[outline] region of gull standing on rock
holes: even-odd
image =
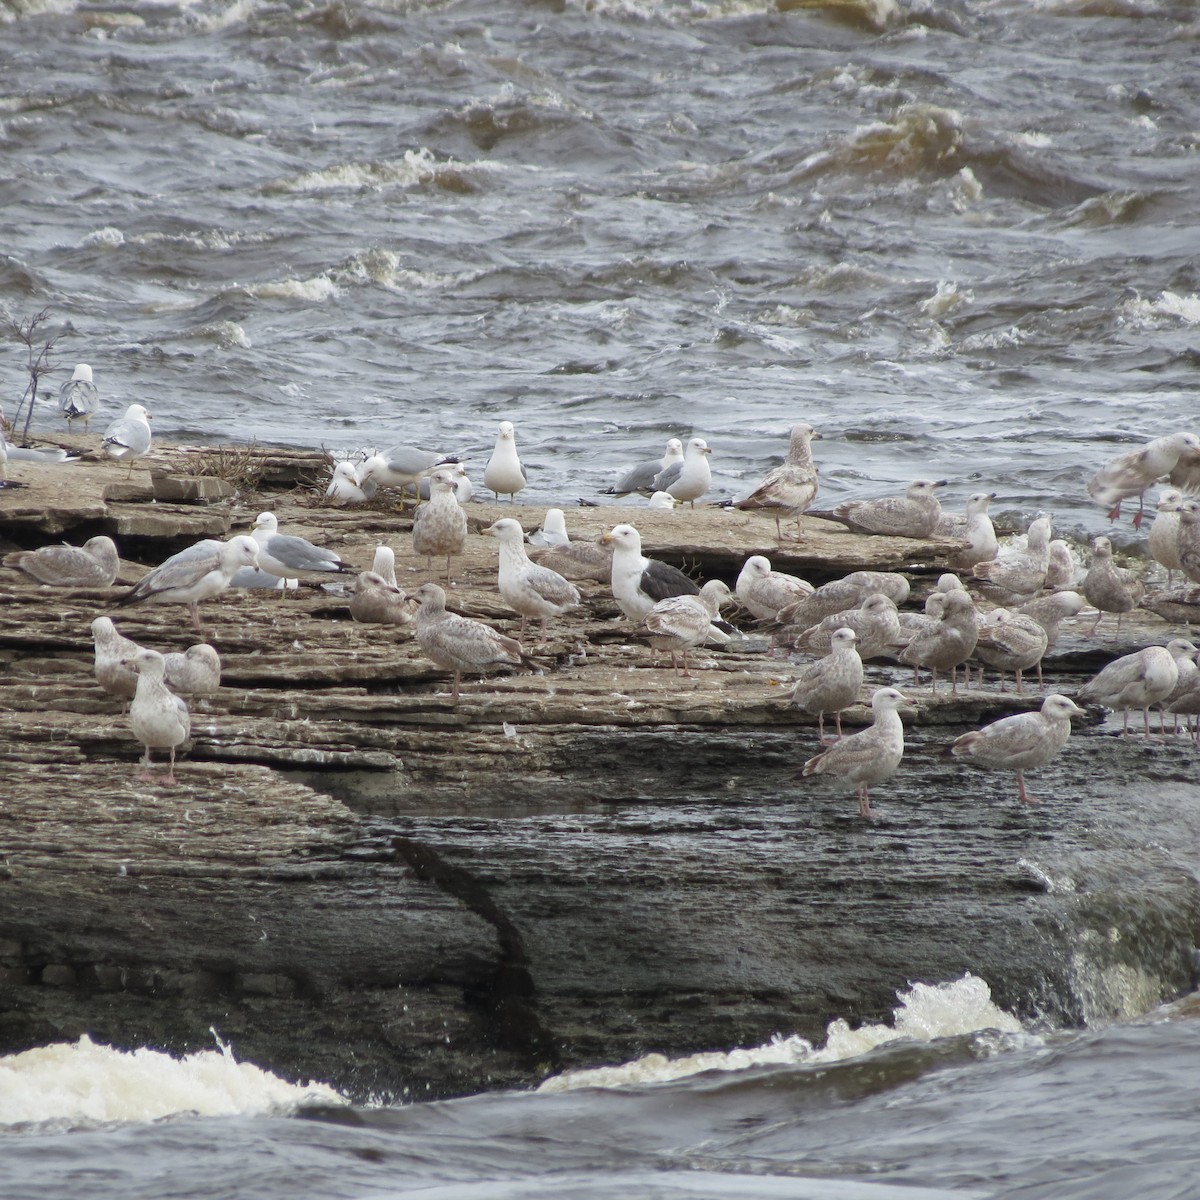
[[[794,642],[794,648],[820,654],[829,654],[835,632],[842,627],[850,628],[856,634],[858,651],[863,659],[873,658],[883,653],[901,637],[899,617],[895,603],[883,593],[874,593],[867,596],[857,609],[845,610],[825,618],[813,626],[800,632]]]
[[[761,620],[776,620],[781,610],[813,593],[813,586],[798,577],[773,570],[767,557],[755,554],[746,560],[735,583],[735,593],[739,602],[755,618]]]
[[[847,781],[857,787],[860,817],[873,821],[877,815],[869,804],[869,789],[894,774],[902,760],[904,748],[903,726],[897,708],[908,699],[896,689],[888,687],[876,690],[871,701],[874,723],[865,730],[844,738],[804,763],[801,775],[829,774]]]
[[[643,626],[653,650],[664,650],[670,652],[673,670],[688,678],[688,651],[715,636],[720,642],[727,643],[730,637],[715,626],[721,605],[733,598],[728,586],[718,579],[704,584],[697,595],[678,595],[658,601],[645,616]],[[682,671],[677,660],[677,651],[682,651]]]
[[[518,455],[513,424],[507,420],[501,422],[493,452],[484,470],[483,479],[484,486],[492,490],[498,502],[499,494],[508,494],[512,503],[516,494],[526,486],[528,476],[525,468]]]
[[[71,379],[63,383],[59,390],[59,406],[65,417],[69,432],[74,421],[82,418],[87,431],[91,415],[98,409],[98,391],[94,382],[92,367],[87,364],[76,364]]]
[[[251,534],[258,547],[257,565],[261,569],[286,581],[310,575],[325,576],[332,574],[356,572],[357,569],[346,563],[333,551],[316,545],[301,537],[278,533],[278,518],[271,512],[261,512],[256,519]]]
[[[963,541],[967,544],[961,549],[950,553],[949,560],[954,567],[971,570],[977,563],[993,560],[998,553],[999,545],[994,526],[988,513],[990,502],[996,498],[996,493],[978,492],[968,497],[963,514],[942,513],[934,532],[935,536]]]
[[[1158,480],[1170,475],[1184,455],[1200,451],[1200,438],[1189,432],[1181,432],[1150,440],[1142,448],[1115,456],[1088,482],[1089,496],[1105,505],[1112,506],[1108,514],[1110,521],[1119,518],[1122,501],[1136,496],[1139,500],[1139,508],[1133,519],[1135,529],[1140,528],[1144,512],[1144,492]]]
[[[1169,487],[1160,496],[1156,506],[1156,514],[1148,534],[1148,549],[1151,557],[1167,570],[1167,590],[1172,587],[1174,572],[1182,569],[1179,549],[1180,507],[1184,500],[1183,492]]]
[[[958,737],[949,749],[949,753],[984,768],[1014,771],[1017,777],[1019,802],[1031,805],[1039,802],[1025,791],[1024,771],[1045,766],[1065,748],[1071,731],[1071,716],[1082,715],[1082,710],[1064,695],[1051,694],[1044,700],[1039,712],[1027,712],[1006,717]]]
[[[173,652],[164,656],[165,674],[165,683],[175,693],[188,696],[203,696],[213,694],[219,690],[221,675],[221,664],[219,656],[214,647],[206,643],[199,643],[188,648],[186,652]]]
[[[416,512],[412,529],[412,539],[414,552],[427,558],[444,555],[446,559],[446,583],[450,582],[452,556],[464,552],[467,536],[467,517],[456,497],[456,480],[453,470],[438,467],[430,477],[431,498],[419,506]]]
[[[642,556],[640,535],[632,525],[621,524],[602,536],[601,543],[613,545],[613,553],[610,578],[614,598],[626,617],[639,623],[658,601],[677,595],[699,595],[700,588],[686,574],[669,564]]]
[[[406,507],[406,489],[416,490],[422,477],[438,467],[458,463],[457,457],[430,452],[411,445],[400,444],[383,453],[371,456],[363,465],[360,475],[360,482],[364,487],[372,481],[380,485],[400,489],[401,511]]]
[[[688,502],[693,510],[697,499],[707,493],[711,484],[711,469],[709,461],[711,449],[703,438],[693,437],[688,442],[678,472],[673,479],[669,478],[674,468],[669,468],[659,475],[654,482],[654,491],[665,491],[678,502]]]
[[[540,618],[542,625],[541,640],[546,640],[548,633],[548,620],[578,606],[582,602],[578,589],[555,571],[530,561],[525,551],[523,530],[519,522],[511,518],[501,518],[482,532],[495,537],[499,544],[498,589],[505,602],[521,615],[520,638],[525,636],[529,617]]]
[[[135,735],[144,747],[141,772],[136,778],[140,781],[152,781],[151,749],[170,750],[170,764],[162,782],[168,785],[175,785],[174,767],[177,748],[185,742],[190,734],[190,718],[185,702],[169,690],[164,681],[165,667],[164,656],[151,649],[141,649],[127,660],[127,666],[137,673],[138,681],[129,713],[130,724]]]
[[[226,543],[214,542],[208,539],[173,556],[147,574],[115,603],[119,607],[146,601],[161,603],[185,603],[188,607],[194,628],[201,630],[198,605],[200,601],[214,597],[229,587],[233,575],[241,568],[256,565],[259,553],[258,543],[251,537],[239,534]]]
[[[500,665],[525,666],[534,671],[537,665],[525,655],[520,643],[480,621],[445,611],[445,591],[435,583],[425,583],[413,595],[419,606],[415,614],[416,637],[423,653],[440,668],[454,672],[451,704],[458,704],[461,677],[463,673],[482,674],[491,666]]]
[[[128,406],[124,416],[111,423],[105,432],[101,447],[108,456],[118,460],[127,460],[129,464],[128,478],[131,474],[135,460],[147,454],[151,446],[152,436],[149,414],[143,406],[135,403]]]
[[[349,602],[350,614],[355,621],[369,623],[410,624],[413,619],[412,608],[404,591],[394,583],[390,583],[377,571],[365,571],[358,575]]]
[[[1022,605],[1018,610],[1020,614],[1030,617],[1039,624],[1047,635],[1047,651],[1056,645],[1060,623],[1065,619],[1079,615],[1087,606],[1085,598],[1078,592],[1068,590],[1051,593],[1034,599]]]
[[[1001,690],[1004,690],[1003,674],[1010,671],[1014,673],[1015,689],[1019,695],[1022,691],[1022,672],[1036,666],[1039,691],[1042,686],[1041,662],[1048,645],[1048,636],[1042,625],[1030,616],[1011,612],[998,607],[978,622],[978,639],[973,656],[985,666],[1001,672]],[[984,671],[980,668],[978,684],[982,688]]]
[[[967,661],[976,648],[978,637],[977,617],[972,599],[966,591],[947,592],[943,605],[941,618],[932,629],[913,638],[897,657],[900,662],[913,666],[915,675],[921,667],[931,670],[931,692],[936,695],[938,672],[952,672]],[[952,693],[957,694],[957,676],[952,675]]]
[[[670,438],[666,444],[666,450],[661,459],[654,459],[643,462],[628,470],[614,487],[602,490],[599,494],[621,497],[634,492],[647,492],[653,490],[654,481],[658,475],[676,464],[682,464],[684,455],[682,442],[676,438]]]
[[[810,507],[819,490],[818,471],[812,458],[811,442],[822,436],[808,423],[797,423],[791,430],[787,455],[782,464],[768,472],[756,489],[745,498],[734,503],[734,508],[745,511],[765,511],[774,516],[777,528],[777,540],[783,541],[781,522],[784,516],[796,520],[796,540],[801,537],[799,517]]]
[[[1190,641],[1182,638],[1173,640],[1167,644],[1167,649],[1174,659],[1177,670],[1177,681],[1171,692],[1162,703],[1162,711],[1174,713],[1172,733],[1178,733],[1178,713],[1174,705],[1185,698],[1200,683],[1200,668],[1195,660],[1199,649]],[[1165,733],[1165,715],[1160,731]]]
[[[1024,545],[1007,546],[995,559],[977,564],[972,569],[973,577],[985,581],[1009,597],[1032,597],[1043,589],[1050,560],[1049,547],[1052,526],[1049,517],[1040,516],[1029,524]]]
[[[791,695],[791,705],[810,715],[818,715],[818,739],[824,744],[823,722],[826,712],[834,714],[838,739],[842,736],[840,712],[857,701],[864,677],[862,659],[856,647],[857,638],[852,628],[842,627],[833,632],[829,654],[807,667],[797,679]]]
[[[1150,737],[1149,708],[1165,700],[1178,682],[1178,669],[1172,654],[1162,646],[1151,646],[1117,659],[1110,663],[1080,689],[1076,697],[1081,701],[1099,704],[1124,714],[1122,737],[1128,737],[1129,711],[1139,707],[1143,712],[1145,736]]]
[[[109,617],[98,617],[91,622],[91,629],[94,640],[94,675],[101,687],[110,694],[131,699],[137,688],[137,673],[126,663],[142,648],[135,642],[119,633]]]
[[[1137,607],[1144,596],[1144,584],[1134,571],[1119,567],[1113,562],[1111,541],[1106,537],[1101,536],[1094,539],[1094,553],[1092,562],[1082,581],[1081,589],[1087,601],[1099,611],[1090,633],[1094,637],[1105,612],[1117,614],[1116,636],[1120,633],[1121,616]]]
[[[44,546],[32,551],[17,551],[4,556],[2,565],[21,571],[39,583],[62,587],[108,587],[114,582],[119,569],[119,558],[116,546],[111,537],[99,535],[90,539],[80,547],[66,545]]]
[[[855,532],[922,539],[933,536],[941,516],[941,508],[936,491],[946,485],[947,481],[916,480],[909,485],[904,496],[891,496],[878,499],[849,500],[838,505],[830,512],[813,513],[813,515],[840,522]]]

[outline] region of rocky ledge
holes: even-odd
[[[1129,1013],[1191,986],[1200,897],[1192,872],[1155,837],[1200,799],[1195,750],[1187,739],[1123,740],[1102,724],[1078,730],[1059,762],[1029,780],[1042,805],[1019,808],[1011,777],[971,771],[943,751],[963,728],[1040,702],[1034,693],[912,691],[905,764],[874,798],[883,819],[865,826],[846,788],[794,777],[817,744],[813,724],[786,703],[801,662],[772,657],[761,634],[700,655],[691,680],[654,666],[602,585],[585,585],[584,609],[527,647],[540,670],[464,681],[462,700],[451,706],[447,677],[421,656],[408,627],[356,624],[337,591],[236,592],[202,605],[207,635],[225,665],[220,693],[193,708],[193,735],[172,788],[134,780],[139,751],[120,702],[93,682],[90,620],[107,612],[129,638],[165,651],[198,641],[181,607],[112,609],[113,601],[148,567],[196,538],[245,531],[260,510],[366,568],[378,543],[392,546],[402,587],[433,577],[411,550],[410,519],[385,502],[344,510],[323,501],[321,457],[247,449],[163,452],[156,474],[95,461],[9,471],[27,487],[0,491],[0,550],[110,533],[123,551],[122,579],[110,590],[39,588],[13,570],[0,575],[0,1053],[75,1037],[185,1051],[227,1040],[239,1055],[289,1077],[326,1079],[357,1097],[422,1097],[534,1082],[554,1069],[760,1042],[779,1032],[820,1038],[829,1019],[883,1020],[907,982],[983,974],[999,1003],[1025,1016],[1072,1022]],[[704,576],[732,580],[751,552],[819,583],[858,568],[906,570],[919,598],[941,568],[946,543],[856,537],[812,519],[800,544],[775,545],[773,521],[712,509],[665,513],[608,505],[568,513],[573,536],[590,536],[627,519],[640,528],[648,551]],[[453,607],[514,631],[516,621],[495,592],[496,543],[477,532],[501,514],[536,528],[543,510],[472,502],[468,551],[454,568]],[[1045,667],[1050,684],[1067,692],[1116,653],[1181,632],[1191,610],[1184,596],[1129,630],[1120,645],[1068,631]],[[908,684],[908,673],[885,663],[870,666],[871,683]]]

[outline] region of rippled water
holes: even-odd
[[[321,444],[340,454],[403,440],[475,455],[476,478],[499,419],[515,421],[535,504],[590,496],[675,434],[702,433],[714,447],[715,495],[739,495],[777,458],[793,420],[816,424],[824,499],[885,490],[922,474],[949,478],[952,502],[986,483],[1014,516],[1046,508],[1076,538],[1106,529],[1083,484],[1103,459],[1132,442],[1196,424],[1200,103],[1195,6],[1158,0],[996,0],[984,3],[605,0],[534,3],[170,2],[0,0],[0,303],[17,319],[46,308],[60,329],[55,385],[77,360],[92,363],[109,415],[142,401],[164,438]],[[893,1046],[841,1065],[793,1064],[573,1095],[494,1096],[380,1112],[342,1110],[318,1121],[228,1117],[4,1135],[5,1195],[187,1196],[425,1194],[431,1196],[883,1196],[898,1183],[961,1195],[1189,1196],[1198,1166],[1177,1114],[1192,1110],[1195,1014],[1184,1008],[1147,1022],[1009,1046],[963,1034],[925,1047]],[[0,391],[10,412],[25,383],[19,347],[0,354]],[[34,426],[58,426],[48,404]]]

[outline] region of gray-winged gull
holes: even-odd
[[[480,674],[497,665],[522,666],[536,670],[536,664],[525,655],[520,643],[478,620],[447,612],[445,608],[445,591],[434,583],[425,583],[413,595],[419,606],[415,614],[416,638],[424,654],[439,667],[453,672],[454,678],[451,701],[455,705],[458,700],[462,673]]]
[[[135,735],[143,745],[142,772],[136,777],[144,782],[155,779],[151,769],[151,749],[169,750],[170,760],[167,772],[161,781],[169,785],[175,785],[174,768],[176,749],[186,741],[190,733],[190,719],[186,703],[167,688],[164,681],[165,665],[164,656],[151,649],[141,649],[127,660],[127,665],[137,672],[138,682],[129,712],[130,724]]]
[[[95,385],[91,366],[87,364],[76,364],[71,379],[63,383],[59,389],[59,406],[70,430],[73,421],[82,419],[86,431],[92,414],[98,409],[98,391]]]
[[[528,535],[527,542],[532,547],[558,545],[567,545],[570,540],[565,523],[565,516],[563,510],[559,508],[548,508],[539,529]]]
[[[318,546],[301,537],[279,533],[277,516],[271,512],[261,512],[256,518],[251,534],[258,547],[257,565],[261,569],[282,579],[289,580],[307,576],[327,576],[331,574],[357,572],[358,568],[346,563],[332,550]]]
[[[781,522],[784,516],[797,521],[796,538],[800,538],[799,517],[810,507],[819,490],[818,471],[812,459],[811,442],[821,436],[811,425],[801,422],[793,426],[790,433],[789,446],[784,462],[768,472],[759,484],[747,497],[735,502],[734,507],[744,511],[762,511],[774,517],[777,529],[777,539],[783,541]]]
[[[703,438],[693,437],[688,441],[678,472],[674,472],[674,467],[666,468],[654,481],[653,490],[666,492],[679,502],[687,502],[694,509],[695,501],[707,493],[711,484],[711,468],[709,460],[711,449]]]
[[[204,544],[191,547],[170,558],[147,574],[115,603],[119,607],[146,601],[161,603],[183,603],[187,605],[195,628],[201,630],[198,606],[200,601],[214,597],[227,588],[235,572],[243,567],[255,565],[259,552],[258,543],[251,537],[240,534],[224,544],[206,539]]]
[[[559,616],[582,603],[578,588],[560,574],[529,559],[525,549],[523,530],[519,522],[511,518],[501,518],[482,531],[496,538],[498,545],[498,589],[505,602],[521,616],[520,637],[525,635],[529,617],[541,619],[541,639],[546,640],[549,618]]]
[[[1099,611],[1090,633],[1094,636],[1105,613],[1117,614],[1116,635],[1120,632],[1121,616],[1137,607],[1145,594],[1145,586],[1136,572],[1116,565],[1112,557],[1112,543],[1107,537],[1099,536],[1093,540],[1094,553],[1092,561],[1082,581],[1080,589],[1088,602]]]
[[[367,459],[359,473],[360,483],[365,488],[371,482],[380,485],[400,489],[402,511],[406,503],[406,489],[417,489],[421,478],[439,466],[452,464],[458,461],[457,456],[440,454],[405,444],[401,444]]]
[[[365,503],[368,499],[367,493],[362,489],[358,467],[348,460],[336,464],[329,484],[325,492],[326,498],[331,499],[343,504],[357,505]]]
[[[664,562],[647,558],[642,554],[640,534],[632,525],[620,524],[602,536],[601,542],[613,546],[610,580],[614,598],[628,619],[640,622],[657,602],[672,596],[699,593],[699,586],[680,570]]]
[[[1078,691],[1077,697],[1081,702],[1098,704],[1123,714],[1122,738],[1128,736],[1129,712],[1133,709],[1141,709],[1143,713],[1145,737],[1150,738],[1149,708],[1163,701],[1170,695],[1178,680],[1178,669],[1173,656],[1164,646],[1150,646],[1112,661]]]
[[[1108,519],[1115,520],[1119,517],[1122,501],[1136,496],[1139,500],[1139,508],[1133,519],[1134,528],[1140,528],[1144,512],[1144,492],[1158,480],[1170,475],[1184,454],[1200,451],[1200,438],[1189,432],[1179,432],[1153,439],[1140,448],[1113,457],[1092,477],[1087,486],[1089,496],[1110,508]]]
[[[412,529],[413,552],[429,559],[444,556],[446,561],[446,582],[450,581],[452,556],[463,553],[467,537],[467,517],[456,497],[456,478],[453,471],[439,467],[429,476],[431,492],[429,500],[421,504],[416,511]]]
[[[91,624],[94,643],[94,675],[101,687],[108,693],[129,699],[134,695],[137,685],[137,673],[126,662],[143,647],[119,633],[111,619],[103,616],[94,619]]]
[[[862,659],[856,647],[857,638],[853,630],[847,627],[840,627],[832,634],[829,654],[806,668],[796,680],[791,696],[791,704],[801,711],[818,717],[818,736],[821,743],[826,743],[823,730],[824,715],[831,712],[835,718],[837,738],[842,736],[840,716],[842,711],[857,701],[864,677]]]
[[[814,512],[813,515],[840,522],[855,532],[920,539],[932,536],[937,527],[941,514],[941,507],[936,492],[948,481],[916,480],[909,484],[903,496],[891,496],[875,499],[850,500],[837,505],[832,511]]]
[[[948,750],[951,754],[981,767],[1016,772],[1019,802],[1032,805],[1039,802],[1026,792],[1023,772],[1045,766],[1062,751],[1070,736],[1072,715],[1082,715],[1082,710],[1069,698],[1059,694],[1051,694],[1044,699],[1040,711],[1012,715],[958,737]]]
[[[643,619],[643,628],[653,650],[670,652],[673,669],[683,676],[690,677],[688,658],[690,650],[710,640],[727,643],[730,637],[716,625],[721,605],[733,599],[728,586],[721,580],[713,580],[704,584],[699,593],[667,597],[654,605]],[[682,670],[677,657],[682,652]]]
[[[105,431],[102,442],[102,448],[107,455],[115,459],[128,461],[131,476],[134,461],[148,453],[152,443],[151,418],[144,406],[135,403],[128,406],[124,416],[111,423]]]
[[[484,471],[483,478],[484,486],[492,490],[498,500],[501,494],[509,495],[511,503],[515,498],[515,494],[524,488],[527,482],[527,472],[517,452],[514,425],[507,420],[500,423],[495,446]]]
[[[894,774],[902,760],[904,748],[903,726],[897,708],[908,699],[895,688],[885,687],[875,691],[872,697],[873,725],[845,738],[803,763],[802,776],[829,774],[853,784],[857,789],[860,817],[873,820],[877,815],[869,804],[869,789]]]
[[[600,494],[620,497],[631,493],[652,491],[654,482],[657,476],[670,467],[683,462],[683,444],[678,438],[671,438],[667,441],[665,452],[661,458],[645,461],[626,471],[614,487],[601,490]]]
[[[116,546],[111,537],[99,535],[89,539],[80,547],[65,544],[40,547],[35,550],[14,552],[4,556],[2,565],[21,571],[39,583],[62,587],[106,587],[112,584],[119,570],[119,558]]]

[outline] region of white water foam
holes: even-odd
[[[57,1043],[0,1058],[0,1127],[45,1122],[144,1122],[187,1112],[207,1116],[256,1114],[291,1110],[304,1101],[344,1104],[344,1098],[326,1084],[297,1085],[287,1082],[251,1064],[237,1062],[228,1047],[190,1054],[178,1059],[148,1048],[127,1052],[93,1042],[85,1035],[76,1043]]]
[[[732,1071],[765,1065],[827,1063],[860,1056],[883,1044],[901,1040],[922,1041],[990,1030],[1012,1035],[1024,1032],[1019,1021],[993,1003],[987,982],[968,973],[958,980],[936,985],[914,984],[909,991],[898,993],[900,1004],[893,1012],[893,1025],[865,1025],[853,1030],[842,1018],[829,1023],[825,1044],[819,1048],[798,1035],[776,1038],[762,1046],[722,1052],[703,1052],[674,1059],[656,1053],[619,1066],[572,1071],[548,1078],[540,1086],[539,1091],[560,1092],[592,1087],[609,1087],[670,1081],[707,1071]]]
[[[1193,293],[1185,296],[1169,291],[1164,291],[1157,300],[1152,301],[1140,298],[1127,301],[1121,307],[1121,312],[1135,324],[1152,324],[1162,317],[1179,319],[1189,324],[1200,323],[1200,297]]]

